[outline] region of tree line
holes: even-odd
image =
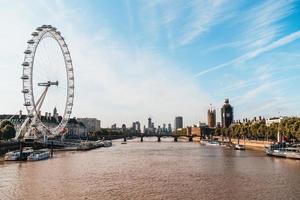
[[[218,127],[215,130],[215,135],[219,136],[223,136],[232,139],[230,138],[245,139],[266,140],[277,141],[277,135],[278,131],[287,141],[300,141],[300,118],[296,117],[290,117],[288,118],[284,118],[278,123],[273,123],[267,126],[265,120],[250,122],[250,121],[242,123],[237,123],[231,124],[228,128]]]

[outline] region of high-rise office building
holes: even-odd
[[[221,119],[222,127],[224,127],[228,128],[233,121],[234,117],[233,119],[233,108],[229,103],[229,99],[225,99],[225,101],[223,107],[221,109]]]
[[[183,117],[182,116],[179,116],[175,117],[174,129],[176,130],[180,128],[183,128]]]

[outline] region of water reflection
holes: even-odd
[[[37,162],[14,163],[0,162],[0,199],[298,199],[300,192],[299,188],[300,182],[300,161],[266,157],[263,152],[247,151],[236,151],[216,146],[202,146],[198,143],[180,142],[174,143],[172,138],[162,138],[162,142],[158,143],[156,138],[144,138],[145,142],[140,143],[138,139],[129,141],[125,144],[121,144],[121,141],[115,141],[112,148],[103,148],[85,152],[72,152],[56,153],[53,159]]]

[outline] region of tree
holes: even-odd
[[[0,138],[4,140],[7,140],[15,137],[16,133],[16,131],[13,124],[9,121],[7,120],[5,120],[0,123]]]

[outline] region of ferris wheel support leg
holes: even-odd
[[[42,105],[44,101],[49,87],[46,87],[44,91],[38,100],[36,105],[37,107],[36,112],[38,113],[36,113],[37,115],[40,110]]]
[[[16,136],[15,139],[18,139],[27,135],[28,135],[27,130],[28,132],[28,128],[30,125],[30,123],[35,123],[37,118],[37,116],[42,105],[42,103],[43,103],[48,90],[48,87],[46,87],[46,88],[43,92],[39,99],[38,100],[36,106],[37,104],[37,107],[35,115],[33,120],[31,122],[29,117],[26,118],[26,119],[21,126],[21,127]]]

